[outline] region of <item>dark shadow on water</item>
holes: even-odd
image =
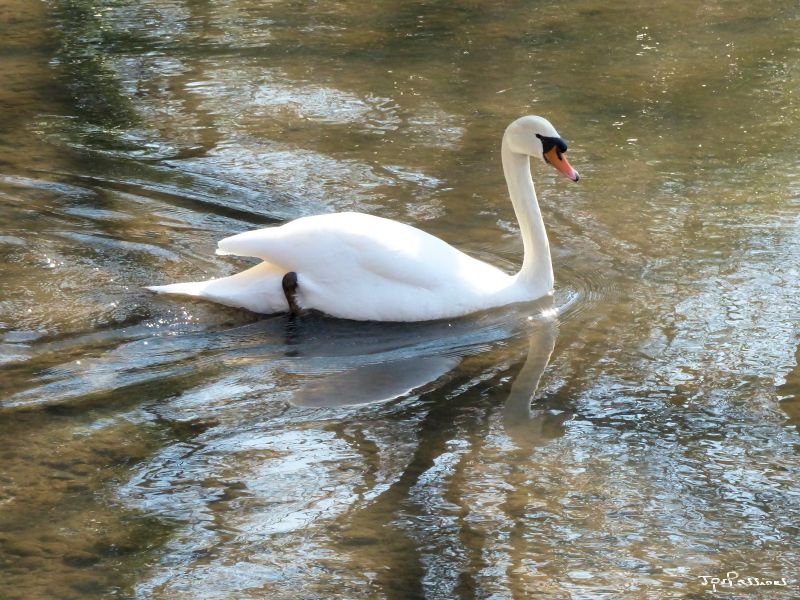
[[[318,378],[308,383],[295,393],[291,401],[294,405],[312,407],[327,407],[353,405],[396,399],[440,378],[456,367],[460,361],[457,357],[440,356],[403,359],[382,364],[368,365]]]
[[[108,64],[107,52],[114,42],[109,31],[100,18],[97,3],[90,0],[62,0],[55,3],[54,12],[62,41],[59,60],[66,87],[77,111],[87,122],[106,127],[129,127],[140,121],[131,100],[125,93],[117,75]],[[125,43],[139,43],[133,35]],[[106,136],[100,135],[93,141],[104,142]]]

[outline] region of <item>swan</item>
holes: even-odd
[[[347,212],[302,217],[282,225],[237,234],[219,241],[217,254],[260,258],[263,262],[232,276],[204,281],[147,287],[154,292],[192,296],[264,314],[287,312],[294,315],[310,308],[334,317],[366,321],[422,321],[457,317],[481,310],[537,299],[552,293],[554,281],[549,244],[531,176],[529,156],[538,156],[576,183],[580,177],[564,156],[568,146],[548,120],[539,116],[524,116],[511,123],[503,134],[501,151],[503,170],[523,240],[524,254],[521,269],[514,276],[464,253],[440,239],[421,230],[393,220],[367,214]]]

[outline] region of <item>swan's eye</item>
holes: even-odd
[[[559,137],[555,137],[543,136],[539,134],[535,135],[541,140],[543,152],[545,155],[554,148],[556,148],[556,152],[559,159],[561,159],[564,152],[566,152],[568,147],[565,141]],[[546,156],[544,160],[547,160]]]

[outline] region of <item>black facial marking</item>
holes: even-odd
[[[561,137],[555,137],[543,136],[539,134],[535,134],[541,141],[544,155],[554,147],[560,160],[562,153],[566,152],[568,147],[566,142]]]

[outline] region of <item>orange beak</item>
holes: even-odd
[[[544,153],[545,160],[560,172],[573,181],[577,182],[579,179],[579,174],[568,162],[563,152],[560,152],[557,147],[553,147],[549,151]]]

